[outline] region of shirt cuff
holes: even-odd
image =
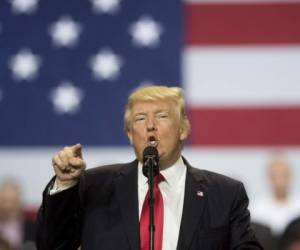
[[[51,189],[50,187],[49,194],[49,195],[53,195],[63,191],[72,187],[76,185],[76,183],[75,183],[72,185],[68,187],[59,187],[56,180],[55,181],[53,185]]]

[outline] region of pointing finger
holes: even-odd
[[[73,155],[76,157],[80,157],[82,160],[82,145],[78,143],[79,144],[76,144],[70,147],[70,148],[73,152]]]

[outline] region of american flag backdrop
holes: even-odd
[[[295,169],[295,177],[300,180],[300,64],[300,1],[196,0],[192,1],[166,0],[77,0],[73,1],[29,0],[1,0],[0,5],[0,178],[15,176],[24,186],[25,200],[30,205],[40,203],[42,190],[51,176],[51,156],[62,146],[80,142],[84,147],[85,156],[90,167],[103,163],[130,160],[134,157],[123,130],[123,110],[129,93],[139,85],[156,83],[174,86],[181,86],[184,90],[192,126],[192,131],[184,153],[196,167],[214,170],[240,178],[246,182],[251,197],[265,189],[264,168],[270,152],[280,150],[287,154]]]

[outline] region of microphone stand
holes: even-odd
[[[152,157],[149,157],[146,162],[146,164],[148,167],[147,171],[148,173],[148,177],[149,195],[148,199],[149,211],[149,229],[148,227],[149,233],[149,250],[154,250],[154,233],[155,229],[154,216],[154,203],[155,201],[153,196],[154,178],[154,177],[157,173],[154,172],[154,169],[157,163],[156,162]]]

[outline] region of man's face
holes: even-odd
[[[181,141],[185,140],[187,135],[185,131],[181,131],[180,126],[180,116],[179,109],[173,101],[158,100],[156,101],[152,101],[138,102],[133,105],[132,111],[131,122],[129,130],[127,133],[129,139],[135,150],[137,158],[142,162],[143,154],[143,150],[148,146],[153,146],[158,149],[160,160],[160,168],[164,168],[168,167],[177,161],[181,154]]]
[[[21,195],[19,189],[12,184],[8,183],[3,185],[0,190],[0,220],[8,220],[13,218],[17,218],[20,215],[22,207],[21,202]]]
[[[269,173],[271,184],[273,188],[274,192],[278,193],[279,194],[285,194],[288,192],[291,181],[291,175],[289,167],[287,163],[283,161],[277,160],[279,161],[275,161],[270,167]]]

